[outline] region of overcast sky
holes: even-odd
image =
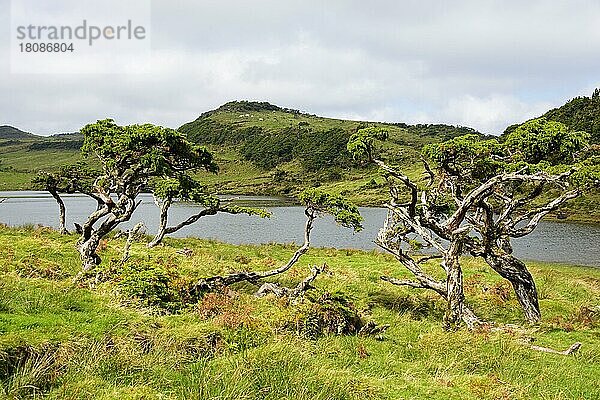
[[[9,57],[10,35],[10,0],[0,0],[0,125],[7,124],[39,134],[76,131],[85,124],[109,116],[121,124],[147,122],[176,127],[227,101],[244,99],[264,101],[325,116],[366,120],[415,123],[448,123],[470,126],[486,133],[500,134],[507,125],[533,117],[578,95],[589,95],[600,82],[600,0],[494,1],[319,0],[153,1],[150,30],[152,50],[151,57],[137,60],[143,73],[117,74],[11,74]],[[43,11],[31,10],[33,16]]]

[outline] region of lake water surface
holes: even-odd
[[[275,242],[282,243],[302,243],[305,217],[303,208],[291,204],[287,199],[259,196],[238,196],[242,202],[266,208],[273,213],[269,220],[253,216],[220,214],[206,217],[174,234],[175,237],[188,237],[211,238],[234,244],[250,243],[255,244]],[[580,265],[600,267],[600,225],[556,222],[542,222],[534,232],[527,237],[513,241],[516,255],[527,260],[552,261]],[[311,237],[312,246],[343,248],[375,249],[373,241],[386,216],[386,210],[381,208],[364,207],[359,209],[364,218],[364,230],[355,234],[348,229],[337,226],[330,216],[316,220]],[[53,198],[46,192],[0,192],[0,198],[8,198],[5,202],[0,204],[0,222],[13,226],[35,224],[58,227],[58,207]],[[85,196],[77,195],[65,195],[64,199],[67,209],[67,225],[71,230],[74,222],[82,223],[95,207],[95,203]],[[156,231],[159,212],[150,195],[145,194],[140,197],[142,202],[130,222],[122,227],[129,227],[141,221],[145,223],[150,235]],[[179,222],[198,210],[198,206],[187,203],[178,203],[170,209],[170,225]]]

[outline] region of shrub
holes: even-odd
[[[310,339],[315,339],[321,336],[330,334],[339,335],[357,334],[365,324],[353,303],[341,293],[333,293],[326,292],[315,298],[307,294],[305,302],[300,304],[297,309],[293,318],[293,328],[297,334]]]
[[[140,301],[149,306],[158,306],[166,309],[170,311],[176,311],[182,307],[181,297],[177,290],[172,289],[172,282],[176,275],[157,265],[142,263],[130,263],[125,265],[117,272],[118,290],[124,295],[132,299]]]

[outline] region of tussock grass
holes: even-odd
[[[74,285],[71,278],[80,270],[74,236],[62,236],[51,230],[32,226],[20,228],[0,227],[0,398],[99,399],[560,399],[600,399],[600,324],[597,308],[600,304],[600,269],[534,262],[530,266],[539,286],[543,319],[542,324],[523,333],[444,331],[442,327],[443,304],[432,293],[391,286],[379,280],[379,275],[408,276],[392,258],[382,253],[350,250],[311,249],[295,268],[274,280],[284,285],[294,285],[306,276],[309,264],[327,262],[331,273],[317,278],[315,296],[327,292],[341,296],[366,318],[390,325],[384,340],[352,334],[306,336],[289,322],[302,317],[309,305],[294,305],[272,298],[254,298],[255,285],[243,284],[223,293],[206,295],[176,308],[165,307],[160,301],[145,302],[144,288],[127,268],[98,283]],[[140,243],[133,246],[131,254],[133,264],[159,266],[176,288],[199,277],[242,269],[266,269],[285,261],[294,250],[290,245],[237,246],[197,239],[167,239],[165,245],[149,251]],[[464,259],[467,300],[481,317],[503,323],[524,324],[516,299],[508,286],[492,271],[477,260]],[[579,353],[568,357],[533,351],[521,342],[532,337],[537,345],[565,349],[577,340],[584,344]],[[106,268],[119,259],[123,240],[109,239],[101,252]],[[190,257],[176,252],[185,246],[193,251]],[[123,291],[123,285],[133,279],[133,291]],[[426,267],[435,272],[435,264]]]

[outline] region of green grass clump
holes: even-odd
[[[255,298],[256,285],[245,283],[217,293],[190,295],[185,289],[199,278],[240,270],[270,269],[286,261],[296,248],[290,245],[235,246],[208,240],[167,238],[164,245],[148,251],[143,242],[132,245],[130,262],[120,265],[123,240],[109,239],[100,250],[102,274],[77,285],[71,279],[80,271],[74,236],[64,236],[44,227],[0,228],[0,398],[99,399],[593,399],[600,398],[600,269],[544,263],[529,264],[538,284],[543,320],[539,327],[502,333],[488,330],[447,332],[442,329],[444,305],[434,293],[392,286],[378,279],[382,274],[409,277],[393,258],[381,253],[353,250],[311,249],[293,269],[271,281],[293,287],[309,273],[309,265],[327,262],[330,272],[320,275],[304,302],[295,303],[271,297]],[[525,324],[514,295],[507,284],[478,259],[463,259],[467,300],[481,317],[501,323]],[[533,338],[537,345],[566,350],[576,340],[584,344],[579,352],[569,357],[535,351],[525,345]],[[382,337],[357,335],[354,327],[368,321],[391,325]],[[425,267],[434,274],[438,267],[432,264]],[[191,252],[177,252],[185,246]]]

